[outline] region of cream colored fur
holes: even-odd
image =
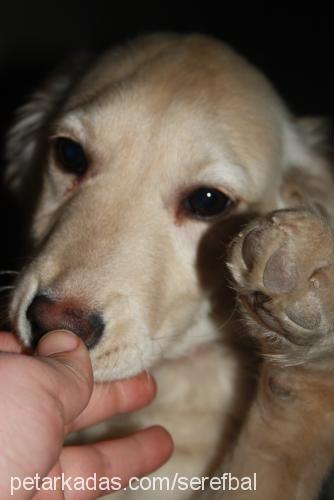
[[[158,399],[149,407],[113,425],[134,429],[156,423],[163,425],[172,433],[176,447],[174,456],[160,471],[160,475],[206,476],[231,445],[234,431],[243,420],[256,376],[251,364],[252,352],[239,349],[236,341],[243,326],[235,320],[237,315],[225,268],[225,249],[249,217],[294,204],[308,189],[294,188],[293,177],[304,171],[305,183],[314,176],[321,179],[320,187],[312,192],[316,201],[323,197],[323,186],[330,181],[326,162],[317,150],[316,132],[294,118],[263,75],[234,51],[220,42],[200,35],[154,35],[140,38],[101,57],[74,84],[70,73],[57,77],[32,99],[10,135],[8,179],[17,191],[25,189],[25,179],[38,174],[34,169],[38,161],[42,168],[42,187],[32,224],[32,237],[37,249],[34,259],[22,272],[11,306],[11,315],[23,340],[29,344],[30,330],[25,314],[28,306],[37,290],[52,290],[58,297],[75,297],[103,312],[106,328],[102,340],[91,352],[96,379],[101,381],[131,376],[143,370],[150,370],[158,380]],[[220,189],[235,201],[234,210],[214,223],[195,220],[178,213],[182,196],[192,188],[205,185]],[[79,185],[58,168],[51,153],[38,156],[43,144],[55,136],[67,136],[81,143],[92,160],[88,177]],[[158,498],[157,491],[129,495],[133,498]],[[189,497],[190,491],[161,494],[174,499]],[[108,423],[95,430],[99,435],[110,431]]]

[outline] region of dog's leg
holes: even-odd
[[[281,498],[307,500],[316,498],[334,456],[334,235],[326,222],[316,215],[306,210],[281,210],[273,213],[247,227],[239,236],[233,247],[230,266],[249,331],[254,335],[263,355],[263,362],[259,375],[258,391],[233,453],[224,465],[224,472],[229,472],[238,477],[257,475],[257,490],[253,492],[237,491],[224,493],[224,498],[251,498],[264,500]]]

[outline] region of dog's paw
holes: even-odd
[[[272,213],[248,226],[237,238],[233,245],[231,259],[229,265],[235,282],[235,286],[246,315],[256,321],[257,327],[253,329],[260,339],[264,352],[271,354],[284,354],[287,361],[292,361],[304,358],[310,358],[334,347],[333,331],[334,317],[334,236],[328,225],[317,215],[306,210],[280,210]]]

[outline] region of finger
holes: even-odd
[[[91,398],[86,408],[66,430],[68,432],[76,431],[105,420],[116,414],[129,412],[140,408],[150,403],[154,398],[156,394],[156,384],[152,377],[146,372],[134,378],[107,383],[95,384]]]
[[[9,332],[4,331],[0,331],[0,352],[5,352],[20,353],[23,351],[23,347],[19,340],[16,336]]]
[[[76,447],[65,447],[60,458],[61,469],[66,477],[78,477],[87,478],[95,475],[97,492],[106,494],[108,490],[104,489],[107,485],[105,481],[100,483],[103,488],[99,488],[99,480],[104,477],[114,481],[109,485],[109,491],[116,491],[126,486],[131,478],[146,475],[160,467],[171,455],[173,448],[172,439],[166,430],[157,426],[136,433],[128,437],[111,441],[106,441],[91,445]],[[93,495],[91,491],[65,492],[65,498],[72,500],[90,500],[98,497]],[[55,474],[52,470],[49,475]]]
[[[91,363],[87,349],[81,339],[72,332],[64,331],[55,331],[43,336],[38,345],[36,351],[37,359],[48,365],[51,370],[48,370],[47,389],[49,393],[57,400],[61,406],[64,420],[64,424],[68,424],[76,418],[87,405],[93,389],[93,379]]]

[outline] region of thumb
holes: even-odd
[[[51,384],[48,388],[54,398],[57,399],[61,406],[65,425],[73,421],[83,410],[88,404],[93,388],[93,379],[92,368],[87,348],[79,337],[70,331],[60,330],[51,332],[42,337],[37,346],[35,353],[37,357],[52,369],[47,371],[51,376]]]

